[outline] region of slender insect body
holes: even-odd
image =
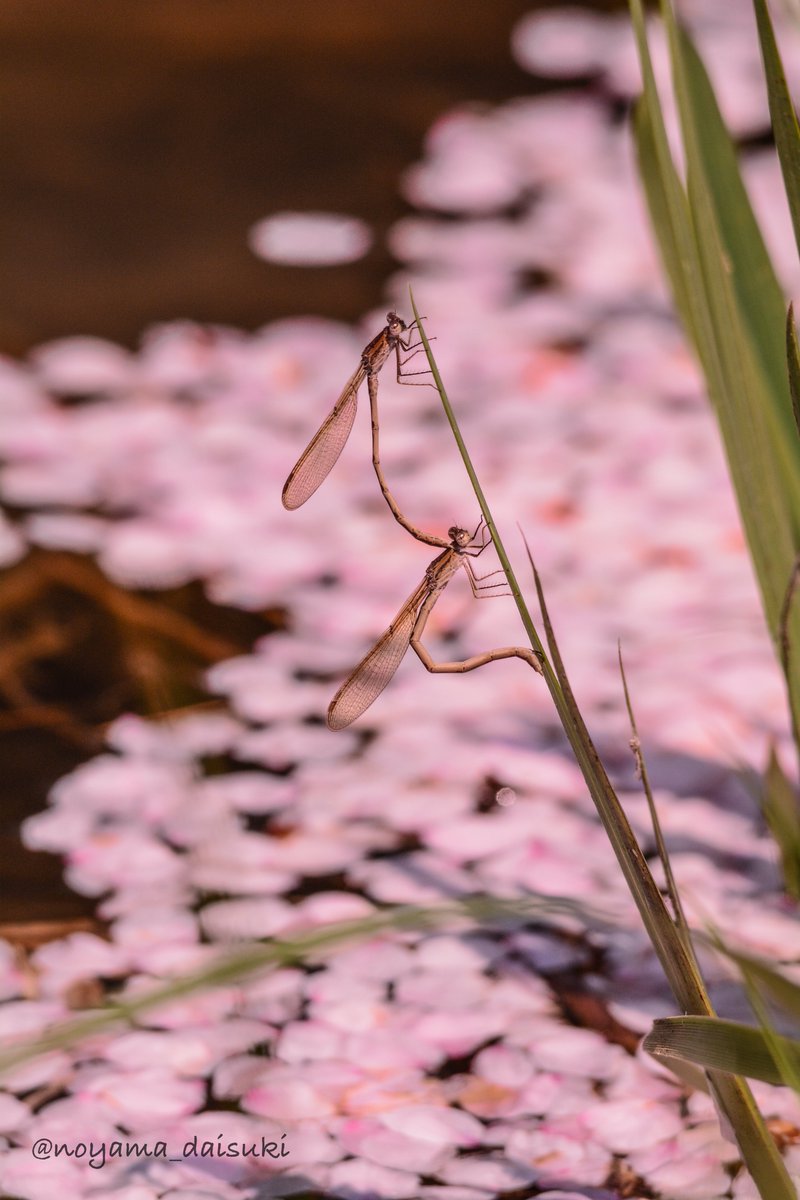
[[[426,579],[431,590],[441,591],[464,564],[463,556],[455,547],[441,555],[426,571]]]

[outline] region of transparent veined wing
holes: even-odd
[[[336,463],[347,441],[356,415],[358,389],[366,375],[362,365],[349,381],[336,404],[306,448],[289,475],[283,489],[282,500],[285,508],[293,510],[303,505],[320,486]]]
[[[405,603],[393,622],[338,690],[329,707],[327,717],[328,727],[335,731],[344,729],[360,716],[375,700],[389,683],[408,649],[420,605],[429,593],[430,587],[426,579]]]

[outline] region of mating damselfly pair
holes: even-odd
[[[290,473],[281,495],[286,509],[300,508],[317,490],[334,466],[345,446],[355,420],[359,389],[366,379],[369,395],[372,430],[372,461],[381,491],[395,519],[417,540],[440,548],[441,552],[429,565],[422,581],[405,602],[391,624],[342,685],[328,708],[327,723],[332,730],[344,729],[364,713],[389,683],[410,646],[431,673],[463,673],[499,659],[517,657],[529,663],[537,672],[541,672],[540,660],[530,648],[502,647],[455,662],[435,662],[421,641],[430,613],[447,585],[463,566],[475,598],[486,598],[505,586],[505,579],[495,583],[485,582],[502,571],[479,577],[469,561],[479,556],[491,541],[483,519],[473,533],[455,525],[449,529],[447,539],[421,531],[404,516],[387,485],[381,465],[379,449],[378,374],[390,357],[395,356],[397,381],[414,385],[407,375],[427,372],[404,373],[402,367],[421,349],[403,338],[409,327],[395,312],[389,312],[385,328],[365,346],[358,368],[348,381],[335,404]]]

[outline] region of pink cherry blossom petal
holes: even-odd
[[[303,266],[334,265],[356,261],[365,255],[370,247],[372,236],[366,223],[356,218],[321,212],[285,212],[263,219],[250,229],[249,244],[254,253],[268,261],[286,265]]]
[[[450,1184],[466,1184],[485,1189],[492,1194],[521,1189],[535,1181],[536,1173],[534,1169],[519,1162],[509,1160],[498,1154],[483,1155],[479,1154],[453,1160],[445,1165],[440,1172],[441,1178]]]
[[[411,951],[390,939],[374,938],[346,949],[337,954],[333,965],[334,971],[368,980],[391,980],[400,975],[414,963]]]
[[[304,899],[295,906],[295,911],[301,918],[303,924],[313,925],[349,921],[356,921],[374,915],[375,907],[364,898],[347,892],[329,892],[319,892]]]
[[[190,555],[182,553],[177,537],[157,523],[131,520],[125,524],[119,524],[108,531],[100,556],[100,564],[112,579],[126,587],[139,588],[165,588],[183,585],[193,578],[197,571]]]
[[[266,1021],[282,1022],[296,1016],[302,1003],[302,993],[303,975],[298,969],[283,968],[271,972],[243,984],[242,991],[241,1010],[243,1015],[253,1016]]]
[[[439,1144],[472,1147],[482,1144],[487,1134],[482,1124],[472,1116],[452,1108],[427,1105],[409,1105],[382,1113],[378,1119],[388,1128],[412,1138]]]
[[[8,1069],[0,1073],[0,1082],[5,1090],[24,1096],[39,1087],[49,1086],[54,1078],[61,1078],[70,1073],[72,1066],[70,1058],[65,1052],[56,1051],[39,1056],[35,1059]]]
[[[101,393],[130,387],[136,379],[135,361],[132,355],[119,346],[102,339],[84,336],[65,338],[41,346],[32,354],[32,364],[43,385],[61,394]]]
[[[27,541],[21,530],[10,522],[4,515],[0,513],[0,567],[10,566],[21,559],[27,551]]]
[[[76,1092],[79,1096],[99,1100],[122,1121],[132,1129],[157,1128],[158,1123],[196,1110],[202,1103],[204,1091],[201,1081],[192,1080],[176,1080],[163,1068],[143,1068],[124,1076],[101,1070],[86,1072],[77,1084]]]
[[[370,1070],[376,1073],[401,1072],[437,1066],[445,1056],[441,1048],[433,1043],[415,1023],[413,1029],[375,1028],[359,1032],[350,1032],[343,1044],[344,1052],[351,1061],[369,1063]]]
[[[24,522],[25,533],[32,543],[45,547],[58,550],[70,550],[80,553],[90,553],[98,551],[103,545],[109,524],[103,519],[85,514],[43,512],[33,514]]]
[[[627,22],[618,21],[587,9],[565,8],[529,14],[518,23],[512,34],[512,51],[519,64],[534,73],[548,77],[574,77],[599,71],[603,68],[615,38],[628,32]]]
[[[89,895],[98,895],[112,887],[129,886],[146,887],[174,879],[182,870],[177,857],[165,846],[152,837],[130,829],[120,829],[96,835],[83,846],[74,850],[70,855],[65,875],[76,890]]]
[[[113,927],[114,942],[134,954],[155,945],[196,945],[199,936],[196,916],[178,908],[171,909],[151,907],[130,914],[115,921]]]
[[[623,1054],[619,1047],[612,1046],[599,1035],[587,1029],[563,1028],[557,1037],[545,1040],[529,1048],[532,1058],[539,1068],[589,1076],[593,1078],[604,1078],[612,1075],[616,1060]]]
[[[116,1186],[109,1190],[99,1188],[93,1191],[94,1200],[159,1200],[159,1189],[142,1184]]]
[[[187,1077],[209,1074],[218,1060],[266,1040],[270,1031],[263,1025],[255,1021],[242,1021],[230,1020],[211,1039],[207,1030],[155,1031],[135,1031],[117,1038],[106,1053],[106,1059],[128,1070],[146,1065],[167,1067],[177,1075]]]
[[[528,1053],[522,1049],[501,1045],[487,1047],[477,1055],[473,1065],[474,1073],[487,1081],[504,1087],[517,1088],[529,1081],[534,1073],[534,1065]]]
[[[501,207],[513,201],[520,192],[521,182],[518,166],[501,141],[495,137],[491,120],[481,114],[464,111],[441,118],[428,138],[432,152],[426,162],[407,171],[404,190],[413,203],[425,207],[471,212],[484,212]]]
[[[331,1169],[328,1178],[328,1187],[332,1194],[345,1200],[357,1200],[362,1196],[367,1195],[378,1200],[404,1200],[417,1196],[418,1184],[418,1176],[409,1172],[392,1169],[376,1164],[356,1159],[351,1159],[345,1162],[335,1164]]]
[[[84,1193],[83,1189],[87,1181],[87,1169],[68,1159],[34,1161],[28,1149],[23,1150],[11,1148],[4,1153],[3,1161],[0,1165],[0,1184],[8,1195],[18,1196],[23,1200],[48,1200],[55,1194],[76,1198]]]
[[[676,1108],[648,1100],[629,1100],[598,1106],[587,1113],[584,1120],[593,1137],[614,1153],[623,1154],[666,1140],[677,1135],[682,1128],[682,1121]]]
[[[336,1127],[336,1137],[346,1152],[385,1167],[415,1171],[425,1175],[437,1174],[449,1156],[449,1149],[443,1144],[406,1136],[402,1133],[382,1127],[378,1120],[362,1119],[348,1119]]]
[[[198,781],[195,791],[196,797],[201,800],[210,800],[236,812],[260,814],[272,812],[291,802],[297,792],[297,786],[290,781],[277,779],[256,771],[243,770],[232,774],[211,776]]]
[[[293,920],[292,908],[282,900],[266,898],[242,898],[244,899],[218,901],[205,906],[201,913],[202,926],[207,935],[217,940],[227,941],[233,938],[248,938],[257,939],[275,936],[289,927]]]
[[[344,1041],[343,1032],[317,1021],[310,1020],[286,1024],[275,1048],[275,1056],[288,1063],[301,1062],[318,1059],[335,1059],[344,1058]]]
[[[526,1131],[521,1128],[510,1136],[506,1146],[507,1152],[513,1159],[518,1159],[537,1171],[537,1179],[544,1183],[569,1182],[579,1177],[587,1186],[599,1187],[608,1175],[612,1160],[609,1152],[576,1131],[571,1135],[557,1127],[552,1129],[544,1124],[537,1129]]]
[[[418,1195],[419,1200],[490,1200],[492,1193],[471,1187],[438,1185],[430,1185],[420,1188]]]
[[[54,995],[65,991],[75,983],[99,977],[111,977],[123,975],[130,966],[129,956],[121,949],[91,933],[77,932],[59,940],[48,943],[37,949],[31,957],[39,975],[42,993]]]
[[[331,1116],[335,1111],[335,1105],[317,1088],[307,1081],[287,1076],[280,1082],[276,1079],[274,1083],[265,1082],[248,1090],[242,1098],[241,1104],[247,1111],[279,1121],[318,1120]]]
[[[32,1114],[28,1106],[14,1096],[4,1094],[0,1096],[0,1130],[5,1134],[17,1132],[29,1123]]]
[[[88,1144],[94,1139],[95,1145],[104,1140],[109,1142],[119,1135],[119,1131],[115,1123],[119,1116],[105,1101],[104,1096],[80,1095],[74,1087],[71,1095],[56,1100],[47,1106],[35,1124],[29,1124],[21,1139],[25,1145],[33,1145],[37,1137],[44,1136],[56,1142],[66,1142],[73,1145],[80,1142]]]
[[[408,973],[396,986],[396,995],[401,1002],[428,1008],[461,1009],[473,1008],[489,1000],[490,986],[489,980],[476,972],[466,971],[448,973],[446,984],[440,971],[431,970]]]

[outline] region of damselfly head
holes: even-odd
[[[394,334],[405,331],[407,328],[406,324],[403,319],[398,316],[395,312],[389,312],[386,319],[389,332]]]
[[[463,548],[469,545],[472,539],[472,535],[466,530],[462,528],[453,526],[448,529],[448,536],[454,548]]]

